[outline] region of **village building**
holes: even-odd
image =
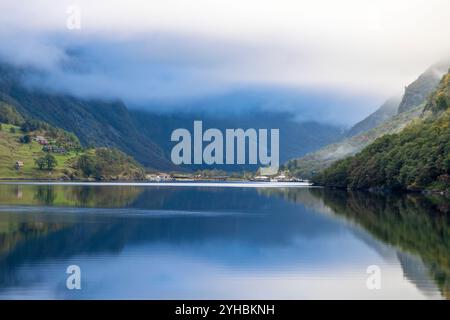
[[[260,175],[261,176],[255,176],[253,180],[256,181],[270,181],[270,178],[268,176],[264,176]]]
[[[42,151],[47,152],[51,152],[56,153],[63,154],[67,153],[67,150],[65,148],[56,146],[49,145],[45,145],[42,149]]]
[[[49,143],[47,139],[42,136],[36,136],[35,141],[42,145],[48,145]]]
[[[286,173],[287,172],[281,172],[280,174],[270,179],[271,182],[290,182],[294,181],[293,179],[288,177]]]
[[[164,173],[158,173],[154,174],[148,174],[146,175],[146,179],[150,181],[160,182],[167,181],[172,181],[174,180],[172,176],[170,174]]]
[[[21,161],[16,161],[15,166],[16,170],[20,170],[20,167],[21,169],[24,165],[25,164]]]

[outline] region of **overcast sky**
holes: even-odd
[[[338,96],[368,97],[370,103],[359,108],[366,113],[387,97],[401,93],[405,85],[413,80],[430,65],[450,55],[450,1],[444,0],[329,0],[300,1],[296,0],[96,0],[65,1],[61,0],[20,1],[2,0],[0,4],[1,42],[0,55],[3,59],[17,64],[37,66],[51,72],[51,77],[39,82],[56,89],[87,96],[119,96],[127,101],[136,102],[152,99],[172,99],[219,94],[248,87],[266,87],[313,92],[326,92]],[[77,5],[81,10],[81,30],[69,30],[66,25],[68,16],[67,9],[70,5]]]

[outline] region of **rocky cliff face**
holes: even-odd
[[[398,108],[398,114],[409,110],[425,102],[428,97],[437,87],[442,77],[447,71],[450,65],[450,62],[444,62],[433,65],[422,74],[413,82],[405,88],[405,92]]]

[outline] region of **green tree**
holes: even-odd
[[[93,175],[94,175],[95,169],[95,161],[93,158],[93,157],[86,155],[81,155],[78,160],[77,165],[78,168],[82,171],[85,176],[89,177]]]
[[[441,93],[437,96],[436,100],[436,104],[438,107],[439,108],[444,110],[448,107],[448,103],[447,98],[443,93]]]
[[[29,135],[25,135],[23,136],[19,139],[21,143],[27,144],[31,142],[31,136]]]
[[[35,160],[35,162],[36,166],[40,169],[38,170],[43,170],[45,167],[45,161],[44,157],[41,157]]]
[[[57,165],[57,161],[55,157],[53,155],[49,154],[46,155],[35,160],[35,163],[37,167],[41,170],[43,170],[45,169],[50,171],[54,169]]]

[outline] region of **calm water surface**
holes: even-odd
[[[32,185],[19,185],[2,184],[0,188],[0,298],[63,299],[286,299],[338,298],[379,299],[448,299],[450,284],[450,202],[446,198],[415,195],[393,195],[387,196],[310,188],[256,188],[108,186]],[[67,290],[66,285],[66,267],[77,264],[81,269],[81,290]],[[366,284],[368,278],[367,267],[377,265],[381,273],[381,289],[369,290]]]

